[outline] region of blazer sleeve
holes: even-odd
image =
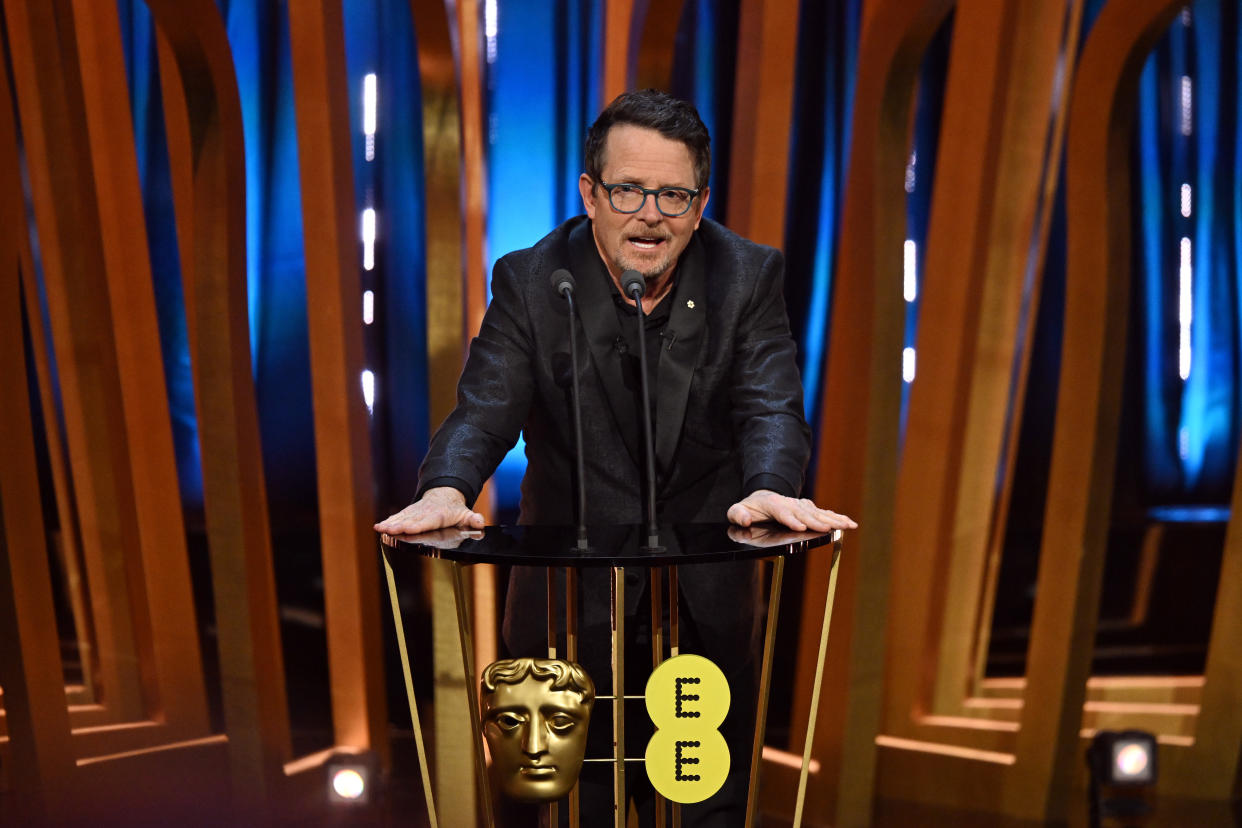
[[[802,387],[796,360],[796,346],[791,333],[785,306],[783,287],[783,257],[778,250],[767,248],[744,313],[740,317],[734,355],[731,394],[733,425],[742,459],[742,477],[747,494],[757,488],[770,488],[796,497],[802,489],[804,472],[810,456],[810,430],[804,415]],[[786,487],[775,485],[784,480]]]
[[[434,485],[451,485],[461,490],[471,504],[504,456],[516,443],[530,406],[534,382],[532,373],[533,343],[529,327],[529,316],[519,280],[507,258],[501,258],[493,270],[492,299],[485,313],[479,333],[471,342],[466,363],[458,383],[455,408],[434,434],[420,471],[417,498]]]

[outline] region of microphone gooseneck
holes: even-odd
[[[653,429],[651,413],[645,337],[646,318],[641,300],[645,292],[645,280],[636,270],[627,270],[622,274],[621,283],[625,295],[634,299],[637,310],[638,340],[640,372],[641,403],[644,432],[647,498],[646,503],[648,542],[646,548],[653,551],[660,548],[656,518],[656,481],[653,439]]]
[[[554,290],[565,298],[569,309],[569,331],[571,370],[571,405],[574,429],[576,458],[577,484],[577,548],[584,551],[589,548],[585,519],[586,503],[585,472],[581,406],[578,371],[578,355],[576,331],[576,307],[574,298],[575,280],[569,270],[559,269],[552,273],[551,280]]]

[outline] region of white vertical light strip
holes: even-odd
[[[375,137],[377,125],[377,74],[369,73],[364,77],[363,100],[363,130],[365,138],[365,161],[374,161],[375,153]]]
[[[486,59],[488,64],[494,64],[497,56],[498,15],[497,0],[485,0],[484,7],[484,30],[486,46]]]
[[[1192,14],[1189,4],[1182,9],[1180,17],[1182,25],[1186,27],[1190,27],[1192,23]]]
[[[363,268],[368,271],[373,269],[375,264],[374,257],[374,245],[376,237],[376,211],[369,207],[363,210],[361,218],[361,239],[363,243]]]
[[[1192,212],[1192,189],[1190,183],[1182,183],[1180,190],[1180,212],[1183,217],[1190,217]]]
[[[917,297],[917,243],[910,239],[906,239],[903,244],[903,295],[906,302],[911,304]],[[913,149],[905,166],[904,188],[907,193],[913,193],[917,184],[917,149]],[[902,375],[905,383],[911,383],[915,375],[915,348],[907,347],[902,350]]]
[[[375,393],[375,377],[371,370],[367,369],[362,371],[361,376],[361,384],[364,400],[369,413],[373,413]]]
[[[1182,237],[1180,243],[1179,295],[1179,376],[1184,382],[1190,376],[1192,352],[1190,335],[1193,311],[1192,249],[1191,240],[1187,237]]]
[[[912,240],[906,239],[903,246],[903,293],[905,301],[912,302],[917,298],[917,244]]]
[[[371,290],[365,290],[363,296],[363,308],[362,312],[364,325],[371,325],[374,321],[374,292]]]
[[[1180,91],[1180,131],[1183,136],[1188,136],[1192,134],[1193,118],[1193,91],[1191,78],[1184,74],[1181,78]]]

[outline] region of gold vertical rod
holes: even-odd
[[[467,604],[464,582],[464,568],[459,562],[452,563],[454,597],[459,628],[459,634],[470,721],[473,738],[473,751],[481,789],[486,828],[494,828],[494,818],[483,745],[483,740],[479,719],[479,704],[473,653],[473,636],[470,612]]]
[[[807,727],[804,744],[794,818],[792,828],[800,828],[801,823],[808,777],[810,755],[816,724],[831,617],[838,577],[841,545],[841,530],[836,530],[830,566],[829,579],[822,622],[821,633]]]
[[[401,663],[415,740],[421,778],[425,795],[430,828],[438,828],[438,824],[428,763],[416,701],[415,692],[395,581],[395,576],[385,554],[384,564]]]
[[[785,561],[785,557],[781,554],[773,562],[760,681],[759,696],[756,709],[755,729],[752,749],[745,826],[754,825],[755,811],[758,805],[758,794],[762,749],[766,726],[766,718],[769,700],[773,655]]]
[[[578,658],[577,622],[578,604],[578,570],[573,567],[565,567],[565,581],[566,589],[565,600],[566,660],[576,663]],[[569,795],[568,812],[570,828],[580,828],[580,793],[576,782]]]
[[[659,666],[663,659],[663,645],[664,639],[662,618],[663,604],[662,599],[663,573],[661,567],[650,567],[649,572],[649,580],[651,612],[651,628],[652,664],[653,669]]]
[[[555,604],[555,567],[549,566],[545,568],[546,574],[546,619],[547,641],[547,659],[557,659],[557,638]]]
[[[497,588],[496,567],[492,564],[478,564],[470,567],[471,602],[475,663],[484,666],[496,660],[498,652],[497,632],[498,628],[496,613],[497,601],[496,592]]]
[[[677,565],[669,566],[669,599],[670,633],[669,637],[670,657],[679,656],[679,603],[678,570]]]
[[[546,577],[546,618],[547,640],[547,659],[557,659],[557,631],[555,605],[555,568],[548,565],[545,569]],[[546,804],[547,824],[553,828],[557,828],[559,821],[559,810],[557,801],[553,801]]]
[[[626,801],[624,755],[625,747],[624,716],[625,693],[624,684],[624,616],[625,610],[624,587],[624,567],[612,567],[611,607],[612,621],[611,639],[613,707],[613,740],[614,822],[615,828],[625,828],[626,812]]]
[[[680,654],[679,641],[679,601],[678,568],[675,564],[668,568],[670,633],[669,638],[670,657],[675,657]],[[672,828],[681,828],[681,817],[680,804],[673,802],[671,810]]]
[[[566,567],[565,621],[566,631],[566,659],[572,662],[578,662],[578,572],[576,568]]]
[[[663,659],[663,603],[662,599],[663,585],[663,571],[661,567],[650,567],[649,572],[649,581],[651,612],[651,642],[653,670],[659,667]],[[655,817],[655,828],[665,828],[665,798],[657,792],[654,795]]]

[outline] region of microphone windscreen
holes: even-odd
[[[621,281],[623,293],[629,297],[637,297],[641,298],[645,292],[645,281],[639,272],[631,269],[626,271],[622,274]]]
[[[554,271],[551,275],[551,283],[556,293],[563,294],[567,291],[573,291],[575,288],[575,280],[571,273],[567,270],[562,268]]]

